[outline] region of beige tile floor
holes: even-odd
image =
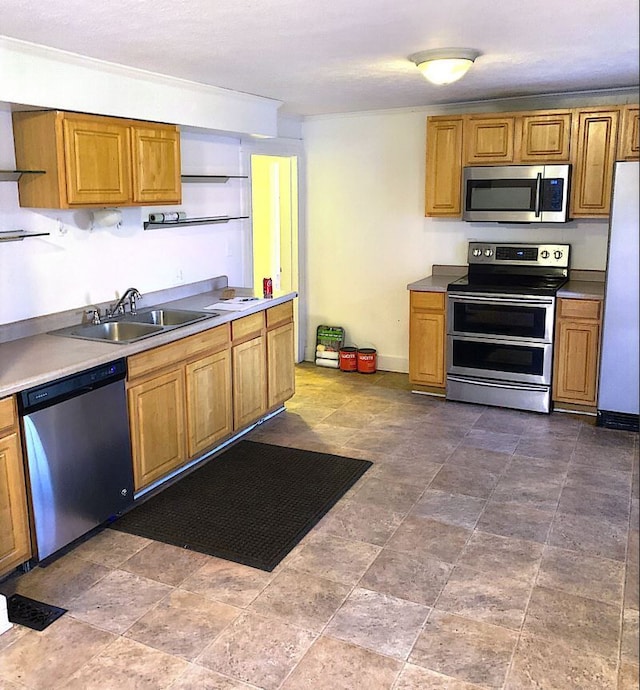
[[[69,612],[40,634],[17,625],[0,637],[0,689],[157,689],[374,690],[573,689],[638,689],[638,434],[598,429],[590,420],[556,413],[550,416],[461,404],[409,393],[406,375],[379,372],[373,375],[347,374],[306,364],[297,368],[297,393],[282,414],[252,431],[248,438],[372,460],[376,464],[271,574],[111,530],[102,531],[47,567],[5,580],[0,590],[14,591],[67,608]]]

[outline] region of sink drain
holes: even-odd
[[[7,598],[8,617],[10,622],[22,625],[38,631],[42,631],[64,614],[68,610],[40,602],[18,594],[14,594]]]

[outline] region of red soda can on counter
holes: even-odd
[[[273,295],[273,286],[271,278],[263,278],[263,294],[264,298],[271,298]]]

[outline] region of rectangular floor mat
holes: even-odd
[[[193,472],[149,499],[112,523],[111,528],[241,563],[270,572],[353,485],[373,463],[368,461],[250,441],[241,441]]]

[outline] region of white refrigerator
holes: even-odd
[[[639,397],[639,236],[640,223],[639,214],[640,162],[618,162],[615,167],[609,238],[599,382],[598,405],[598,424],[606,427],[638,431]]]

